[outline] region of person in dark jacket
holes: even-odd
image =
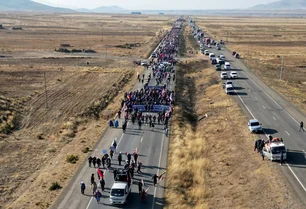
[[[304,132],[305,131],[303,125],[303,121],[300,122],[300,127],[299,132],[303,131]]]
[[[139,195],[141,195],[142,189],[143,186],[142,181],[139,181],[138,183]]]
[[[96,167],[96,162],[97,158],[94,156],[92,160],[93,166]]]
[[[91,176],[91,184],[93,184],[95,182],[95,178],[93,173]]]
[[[121,166],[122,158],[122,153],[121,151],[118,155],[118,158],[119,166]]]
[[[90,156],[88,159],[89,167],[91,167],[92,159],[94,159]]]
[[[155,175],[152,177],[154,185],[155,186],[156,186],[158,177],[157,174],[153,174]]]

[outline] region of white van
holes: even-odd
[[[225,90],[226,94],[234,94],[235,91],[233,85],[229,84],[225,85]]]
[[[129,188],[127,183],[123,182],[115,182],[112,187],[110,193],[110,203],[113,204],[125,204],[128,196],[131,191],[131,189]]]
[[[229,62],[225,62],[224,69],[226,70],[230,70],[231,68],[231,66]]]
[[[210,53],[209,56],[210,61],[211,60],[215,58],[216,57],[214,53]]]

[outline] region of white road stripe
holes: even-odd
[[[267,109],[265,108],[267,107],[263,106],[264,109]]]
[[[274,120],[277,120],[275,119],[277,118],[273,117]]]
[[[257,100],[257,97],[254,98]]]
[[[143,136],[140,141],[141,143],[143,140]]]
[[[286,132],[289,137],[291,135],[286,131],[284,132]]]
[[[286,164],[289,169],[298,182],[301,186],[306,193],[306,189],[299,179],[291,168],[287,163],[286,161]],[[250,110],[246,105],[245,103],[239,95],[238,96],[239,98],[248,111],[252,116],[254,118],[255,118],[251,111]],[[264,133],[266,136],[268,139],[268,135],[265,133]]]

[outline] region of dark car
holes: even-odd
[[[211,64],[216,65],[217,64],[217,60],[216,59],[212,59],[211,62]]]
[[[215,67],[216,70],[221,70],[221,65],[220,64],[216,64]]]

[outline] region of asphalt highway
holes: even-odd
[[[158,185],[154,188],[152,177],[155,174],[159,175],[165,171],[167,166],[167,159],[169,142],[169,138],[165,136],[164,125],[156,125],[153,131],[148,124],[143,124],[140,130],[137,123],[128,122],[127,128],[124,134],[121,128],[123,117],[119,122],[119,128],[108,128],[104,135],[102,134],[101,139],[96,149],[92,152],[91,156],[102,157],[102,150],[109,150],[113,140],[117,137],[117,153],[115,153],[112,162],[112,168],[119,168],[117,156],[120,151],[123,153],[123,163],[126,159],[125,152],[132,153],[136,149],[139,156],[137,160],[142,162],[142,173],[137,174],[135,169],[135,174],[131,186],[132,190],[128,197],[126,205],[111,205],[109,198],[110,190],[114,182],[114,176],[112,170],[102,169],[105,173],[105,190],[102,194],[101,202],[97,203],[96,199],[92,195],[92,190],[90,186],[90,178],[93,173],[96,178],[96,182],[98,182],[96,168],[89,167],[87,163],[80,169],[78,173],[67,187],[57,202],[51,207],[62,209],[96,209],[101,208],[105,209],[110,208],[145,208],[154,209],[163,208],[166,178],[159,180]],[[146,201],[141,200],[138,191],[138,182],[143,180],[144,184],[143,188],[148,189]],[[80,193],[80,182],[83,181],[86,185],[85,196]],[[150,73],[152,76],[152,69],[144,68],[145,80]],[[133,90],[139,90],[144,87],[138,80]],[[174,90],[174,82],[171,78],[171,82],[167,85],[167,89]],[[157,85],[154,77],[150,82],[150,86]],[[101,191],[99,183],[97,188]]]
[[[212,48],[208,51],[215,53],[216,56],[223,54],[226,56],[226,60],[231,63],[232,71],[237,71],[239,78],[237,79],[233,79],[236,93],[235,97],[250,119],[255,118],[259,120],[264,130],[264,134],[258,136],[258,138],[263,138],[270,134],[274,137],[283,138],[286,148],[289,149],[287,156],[287,161],[283,166],[279,167],[292,186],[297,195],[306,206],[306,136],[306,132],[299,132],[299,122],[302,121],[306,122],[306,116],[276,92],[257,78],[240,60],[233,57],[230,51],[224,48],[220,51]],[[245,127],[247,130],[247,123]]]

